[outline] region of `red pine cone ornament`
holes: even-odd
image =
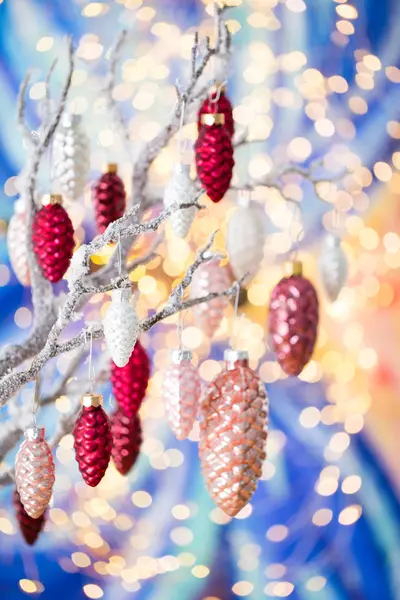
[[[226,192],[229,188],[232,177],[234,164],[232,140],[224,126],[224,115],[220,113],[214,114],[204,114],[201,118],[202,127],[195,145],[195,153],[197,174],[201,183],[210,199],[215,203],[219,202],[224,196]]]
[[[139,455],[142,441],[142,432],[139,414],[132,417],[127,416],[124,412],[119,409],[114,412],[111,418],[111,431],[113,440],[112,457],[116,469],[123,475],[127,475],[135,463]]]
[[[262,472],[262,467],[265,456],[268,422],[268,404],[265,389],[259,377],[248,365],[248,352],[228,350],[225,354],[226,366],[214,379],[210,384],[201,406],[200,437],[199,450],[202,470],[208,490],[215,503],[227,514],[233,517],[249,502],[255,491]]]
[[[225,127],[227,132],[231,138],[233,137],[235,128],[233,116],[233,108],[231,103],[225,94],[225,88],[217,85],[212,88],[210,94],[201,106],[198,115],[198,130],[202,129],[201,119],[204,114],[209,114],[220,113],[224,115],[225,121]]]
[[[95,187],[93,200],[94,204],[96,222],[99,233],[103,233],[109,224],[120,218],[124,214],[126,205],[126,194],[123,182],[117,173],[117,165],[112,163],[107,166],[107,172],[102,175]]]
[[[293,273],[290,277],[284,277],[275,287],[271,296],[269,310],[269,328],[273,349],[276,354],[277,360],[284,372],[288,375],[295,376],[299,375],[312,356],[317,336],[319,311],[317,294],[312,284],[302,276],[302,266],[300,262],[294,262]]]
[[[118,367],[113,361],[111,364],[111,380],[113,393],[119,407],[127,416],[132,417],[136,415],[145,396],[150,374],[150,367],[149,358],[146,351],[138,340],[136,343],[134,349],[127,364],[123,367]]]
[[[14,489],[13,501],[16,517],[17,518],[20,530],[27,544],[32,546],[36,541],[43,528],[45,521],[45,512],[37,518],[33,518],[28,515],[22,503],[17,489]]]
[[[87,485],[94,487],[98,485],[102,479],[107,469],[110,460],[112,447],[112,439],[109,420],[105,412],[102,407],[102,396],[88,393],[83,396],[81,400],[82,406],[81,412],[77,419],[73,432],[75,453],[79,468],[83,478]]]
[[[33,221],[32,234],[33,249],[44,276],[50,282],[55,283],[61,280],[68,269],[75,245],[74,238],[74,231],[73,226],[68,214],[62,206],[62,195],[55,194],[50,196],[50,202],[41,208],[36,214]]]

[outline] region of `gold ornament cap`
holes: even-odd
[[[303,272],[303,265],[301,261],[295,260],[287,263],[286,267],[286,271],[289,277],[290,276],[302,276]]]
[[[220,126],[225,124],[225,115],[222,113],[206,113],[201,116],[201,123],[202,125],[211,126],[216,125]]]
[[[109,174],[116,174],[118,170],[118,166],[117,163],[108,163],[107,165],[106,172]]]
[[[103,402],[103,398],[101,394],[97,394],[87,393],[82,396],[81,401],[81,405],[84,407],[97,407],[102,406]]]
[[[61,194],[57,193],[49,195],[47,194],[43,196],[42,200],[42,204],[43,206],[52,205],[62,205],[63,203],[63,198]]]

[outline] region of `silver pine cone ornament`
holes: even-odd
[[[330,301],[333,302],[338,298],[341,290],[346,283],[348,274],[348,263],[346,255],[341,245],[341,240],[339,236],[329,232],[324,239],[321,253],[319,263],[320,276],[326,293]]]
[[[190,169],[189,165],[178,164],[174,166],[173,175],[164,192],[164,206],[168,207],[174,204],[192,203],[196,197],[196,191],[192,180],[189,173]],[[174,234],[178,237],[185,238],[188,234],[196,213],[196,206],[177,210],[168,219]]]
[[[81,118],[77,115],[73,115],[65,113],[57,130],[54,137],[53,150],[53,177],[57,180],[63,195],[70,201],[76,200],[82,195],[87,179],[90,167],[90,147],[89,140],[81,124]]]

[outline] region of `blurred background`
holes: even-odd
[[[65,436],[56,451],[57,481],[44,532],[33,549],[25,545],[17,526],[10,487],[0,490],[0,597],[17,600],[31,596],[49,599],[228,600],[244,597],[253,600],[272,597],[305,600],[388,600],[400,598],[400,487],[398,439],[400,432],[398,349],[399,345],[400,187],[400,82],[399,57],[400,5],[394,0],[231,0],[227,20],[235,42],[228,87],[238,131],[247,127],[251,138],[265,138],[236,151],[235,185],[266,175],[285,162],[304,166],[321,157],[332,172],[349,167],[350,175],[317,191],[326,201],[319,200],[310,184],[295,176],[286,181],[285,194],[303,206],[295,215],[278,191],[256,188],[254,197],[266,210],[265,262],[242,299],[239,339],[268,389],[271,411],[268,456],[259,487],[251,503],[234,520],[225,516],[208,497],[199,470],[196,427],[187,441],[177,443],[168,428],[160,395],[163,368],[169,363],[168,349],[177,345],[175,320],[159,325],[141,339],[152,359],[152,377],[143,411],[144,442],[138,464],[126,479],[111,466],[99,487],[91,490],[82,483],[72,451],[72,435]],[[46,72],[55,57],[60,57],[52,91],[57,98],[65,73],[66,35],[73,35],[78,55],[68,109],[81,116],[92,141],[92,182],[98,178],[105,162],[116,161],[129,190],[132,164],[99,95],[112,41],[124,26],[131,31],[121,61],[114,95],[127,119],[133,155],[161,129],[174,109],[176,78],[183,84],[189,76],[193,32],[213,35],[212,3],[205,0],[122,0],[103,2],[43,0],[0,1],[0,228],[1,344],[24,340],[32,322],[29,288],[21,288],[10,268],[4,236],[17,194],[17,178],[27,156],[15,123],[17,89],[28,68],[32,69],[27,117],[33,130],[38,126]],[[298,380],[286,378],[272,357],[266,334],[266,307],[271,289],[282,275],[284,259],[303,230],[299,253],[321,299],[321,320],[316,354]],[[209,232],[220,226],[217,246],[223,249],[225,219],[234,208],[236,197],[234,193],[198,216],[189,238],[180,241],[168,230],[158,258],[134,273],[141,293],[137,308],[142,316],[165,299],[173,281],[180,277]],[[349,282],[333,305],[323,296],[316,265],[324,232],[331,228],[334,206],[350,268]],[[217,372],[229,338],[231,306],[211,346],[189,314],[185,318],[184,343],[193,350],[203,381],[210,381]],[[68,208],[79,243],[94,236],[90,182],[82,200]],[[161,194],[176,160],[176,140],[158,156],[151,170],[151,189]],[[6,432],[11,417],[28,419],[32,390],[26,388],[0,415],[0,437]],[[69,411],[75,398],[64,395],[40,413],[39,418],[51,434],[59,417]],[[43,395],[53,391],[72,358],[63,356],[44,369]],[[110,299],[95,296],[86,309],[87,320],[99,319]],[[40,192],[51,191],[49,158],[45,159],[40,174]],[[194,121],[183,129],[188,162],[196,130]],[[136,256],[151,245],[151,239],[140,239],[132,253]],[[108,409],[110,391],[106,376],[101,386]],[[97,365],[104,363],[104,348],[96,342]],[[2,467],[13,464],[15,451],[5,456]],[[109,252],[94,258],[103,265]],[[85,381],[85,366],[76,375]]]

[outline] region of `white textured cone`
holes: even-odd
[[[112,297],[112,302],[105,315],[103,324],[106,343],[112,359],[118,367],[124,367],[128,362],[134,348],[138,334],[138,327],[139,323],[136,311],[131,305],[127,296],[121,293],[127,290],[113,290]]]
[[[203,263],[195,272],[193,278],[191,288],[191,298],[197,298],[205,296],[211,293],[218,293],[222,292],[230,287],[231,281],[227,267],[221,266],[218,261],[214,260],[207,263]],[[225,309],[228,303],[228,298],[224,296],[215,298],[208,302],[195,305],[193,309],[196,324],[209,338],[213,335],[219,327],[223,317]]]
[[[18,200],[15,204],[15,211],[10,220],[7,231],[7,245],[12,268],[18,280],[23,286],[30,286],[30,275],[28,259],[27,242],[27,228],[25,211],[23,209],[22,201]]]
[[[53,176],[58,182],[61,192],[68,200],[72,201],[78,199],[81,195],[84,189],[87,179],[90,167],[90,148],[89,139],[80,124],[80,120],[70,115],[64,115],[64,119],[56,132],[54,137],[52,157],[53,159]]]
[[[235,278],[239,279],[248,273],[254,276],[257,272],[259,268],[264,255],[265,232],[264,223],[264,216],[259,208],[254,203],[250,203],[246,206],[240,206],[233,212],[228,221],[227,228],[226,245],[229,256],[230,265]]]
[[[348,263],[347,258],[341,246],[341,241],[339,237],[333,234],[327,234],[324,240],[322,250],[319,261],[319,267],[321,279],[326,293],[330,301],[333,302],[337,299],[342,288],[346,284],[348,273]]]
[[[193,182],[189,177],[189,165],[175,165],[173,175],[164,192],[164,206],[168,207],[176,203],[180,204],[193,202],[196,197],[196,191],[194,187]],[[185,238],[188,234],[196,213],[196,207],[191,207],[184,209],[178,210],[169,217],[169,221],[172,229],[175,235],[181,238]]]

